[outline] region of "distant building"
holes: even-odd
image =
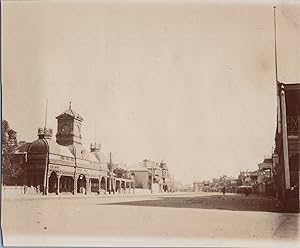
[[[153,192],[166,192],[174,189],[174,181],[171,176],[168,168],[166,163],[164,162],[156,162],[152,160],[145,159],[138,166],[130,168],[130,172],[134,174],[135,176],[135,182],[136,188],[148,189],[151,190],[151,187]]]
[[[263,162],[258,164],[259,169],[257,171],[257,193],[263,194],[274,195],[274,185],[272,171],[273,167],[273,163],[272,158],[265,158]]]
[[[147,168],[141,166],[138,166],[130,168],[130,172],[134,175],[135,181],[135,187],[137,188],[146,189],[150,189],[149,186],[149,172]]]
[[[203,182],[193,182],[193,190],[194,192],[198,192],[202,191],[203,187]]]
[[[184,185],[180,185],[178,188],[178,191],[183,192],[192,192],[193,190],[193,186],[189,184],[182,184]]]

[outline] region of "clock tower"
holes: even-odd
[[[82,125],[83,118],[78,114],[74,111],[73,111],[71,107],[71,103],[70,102],[69,108],[61,114],[60,115],[56,117],[57,121],[57,127],[56,142],[60,145],[67,146],[75,144],[82,144],[81,123]]]

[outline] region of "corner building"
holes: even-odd
[[[276,194],[285,206],[288,211],[293,212],[300,212],[299,205],[300,205],[299,192],[300,162],[300,83],[290,84],[292,83],[278,83],[277,88],[277,102],[278,106],[277,111],[277,125],[275,139],[276,146],[273,155],[273,166],[274,179],[276,187]]]
[[[53,193],[69,192],[73,194],[81,193],[86,194],[93,192],[97,193],[106,192],[108,183],[108,176],[107,163],[100,151],[100,146],[96,144],[92,144],[89,150],[82,145],[81,127],[83,119],[80,115],[73,111],[70,104],[68,109],[57,117],[57,128],[56,141],[53,140],[52,129],[48,128],[39,128],[38,133],[38,139],[32,143],[28,148],[27,154],[26,185],[35,187],[44,194]]]

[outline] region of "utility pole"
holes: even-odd
[[[46,105],[45,116],[44,129],[44,133],[46,131],[47,123],[47,119],[48,105],[48,99],[46,99]]]
[[[284,171],[285,185],[285,189],[289,189],[291,188],[290,181],[289,157],[288,146],[288,139],[286,113],[286,105],[284,88],[282,86],[281,95],[281,103],[282,123],[282,137],[283,147],[284,167]]]
[[[279,134],[281,133],[282,129],[281,119],[280,98],[281,90],[279,87],[280,81],[279,83],[278,76],[278,65],[277,46],[277,37],[276,18],[276,6],[274,6],[273,8],[273,12],[274,30],[274,43],[275,69],[276,86],[277,92],[277,124],[278,128],[277,129]]]
[[[276,24],[276,6],[274,6],[274,32],[275,60],[276,83],[277,87],[277,98],[278,106],[277,104],[278,132],[281,133],[282,131],[282,139],[284,167],[284,179],[285,189],[287,190],[291,188],[290,181],[289,155],[288,148],[288,141],[287,124],[286,107],[286,103],[284,86],[279,84],[281,83],[278,80],[278,61],[277,63],[278,58],[277,53]]]
[[[278,66],[277,51],[277,40],[276,25],[276,6],[274,6],[273,9],[274,10],[273,13],[274,19],[273,17],[274,21],[274,50],[275,60],[275,64],[276,82],[278,82]]]
[[[109,170],[109,194],[111,194],[111,190],[112,186],[111,188],[112,184],[112,154],[110,151],[110,155]]]
[[[175,179],[173,174],[172,179],[172,186],[174,192],[175,190]]]
[[[48,162],[48,158],[49,150],[47,151],[46,162],[44,175],[43,188],[43,195],[47,195],[48,191],[48,182],[49,184],[48,179],[49,181],[48,176],[48,172],[49,168],[48,167],[49,163]],[[48,100],[47,98],[46,101],[46,108],[45,115],[44,132],[44,136],[46,135],[47,119]]]
[[[152,166],[151,179],[151,195],[153,192],[153,170],[154,172],[153,168],[154,170],[153,165],[153,161],[151,161]]]

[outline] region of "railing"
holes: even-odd
[[[287,128],[288,134],[300,133],[300,116],[298,115],[287,115]]]

